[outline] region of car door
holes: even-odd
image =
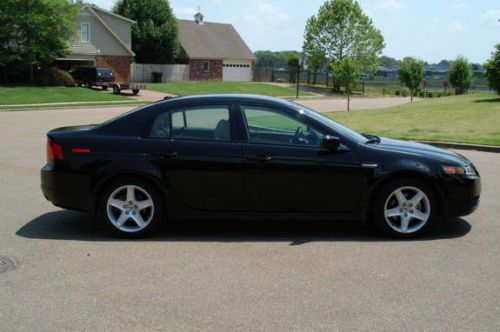
[[[252,105],[241,105],[240,109],[247,133],[248,140],[243,147],[246,168],[245,187],[245,201],[247,210],[261,211],[303,212],[314,213],[352,213],[358,208],[364,176],[356,153],[345,145],[341,145],[337,152],[329,152],[322,148],[322,138],[326,133],[302,121],[291,113],[284,110]]]
[[[243,188],[243,179],[241,143],[233,141],[232,110],[231,106],[226,104],[207,104],[205,105],[180,107],[160,114],[156,117],[151,129],[151,137],[155,143],[155,150],[153,156],[153,162],[159,164],[164,176],[165,184],[174,196],[191,210],[236,211],[241,209],[241,199]]]

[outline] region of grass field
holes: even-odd
[[[17,105],[26,104],[49,103],[76,102],[95,102],[118,101],[126,101],[131,100],[124,96],[115,95],[89,89],[73,87],[0,87],[0,105]]]
[[[221,93],[231,93],[258,94],[270,96],[287,97],[291,97],[295,96],[295,90],[270,84],[258,83],[223,82],[180,82],[178,83],[164,83],[148,84],[148,89],[151,90],[168,93],[181,96],[202,94]],[[300,96],[312,96],[309,93],[301,92]]]
[[[494,94],[483,93],[458,96],[452,96],[444,98],[433,98],[415,103],[386,109],[328,113],[327,116],[347,126],[360,132],[395,138],[470,143],[493,145],[500,145],[500,97]]]

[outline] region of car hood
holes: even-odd
[[[377,148],[381,149],[385,151],[392,151],[401,153],[412,154],[417,155],[423,157],[427,157],[440,160],[444,162],[453,162],[461,164],[465,163],[467,164],[469,163],[468,159],[461,155],[451,151],[444,149],[438,148],[433,146],[412,141],[406,141],[387,138],[381,137],[380,143],[376,144]]]

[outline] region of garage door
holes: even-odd
[[[244,82],[248,82],[252,80],[252,67],[251,63],[247,62],[224,61],[223,66],[223,81]]]

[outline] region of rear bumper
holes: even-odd
[[[41,169],[41,189],[46,199],[56,206],[63,208],[88,212],[93,212],[93,207],[92,201],[88,189],[88,182],[85,177],[56,171],[54,167],[55,166],[47,165]]]
[[[480,202],[481,188],[481,181],[479,177],[455,177],[447,180],[447,188],[445,200],[446,200],[446,217],[450,218],[468,215],[474,212],[478,207]]]

